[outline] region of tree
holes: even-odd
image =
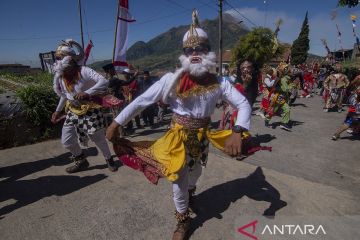
[[[293,43],[291,49],[291,63],[292,65],[296,65],[304,63],[306,60],[308,55],[309,45],[309,31],[308,16],[308,12],[306,12],[305,18],[302,25],[301,31],[298,37]]]
[[[263,64],[267,62],[274,57],[282,53],[282,48],[278,46],[278,43],[274,34],[269,28],[264,28],[260,27],[255,29],[247,34],[241,37],[235,45],[234,50],[233,48],[232,63],[233,65],[237,65],[245,60],[249,60],[258,67],[261,68]]]
[[[338,2],[338,6],[344,7],[347,6],[349,8],[355,7],[359,4],[359,0],[339,0]]]

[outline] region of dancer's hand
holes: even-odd
[[[90,96],[88,93],[84,92],[81,92],[77,93],[74,97],[74,99],[79,100],[81,100],[89,98]]]
[[[224,151],[231,156],[237,156],[241,155],[242,141],[241,133],[237,133],[233,132],[226,141],[225,144]]]
[[[52,114],[51,121],[54,125],[55,124],[61,119],[61,113],[60,111],[56,111]]]
[[[120,139],[119,133],[119,129],[120,125],[115,121],[113,121],[109,126],[106,131],[106,137],[109,141],[114,142],[115,142],[115,141]]]

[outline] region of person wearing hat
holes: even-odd
[[[234,88],[232,84],[224,78],[218,78],[212,71],[216,65],[216,55],[211,51],[208,37],[206,32],[200,28],[197,11],[193,10],[193,23],[183,37],[183,53],[179,58],[182,67],[174,72],[166,74],[132,102],[119,114],[108,128],[105,136],[113,142],[115,151],[119,157],[125,164],[143,172],[146,177],[153,183],[157,183],[159,177],[165,177],[172,183],[173,193],[173,199],[176,209],[175,214],[177,224],[172,240],[178,240],[184,239],[189,229],[191,219],[188,205],[193,203],[193,196],[197,182],[207,161],[210,141],[215,146],[232,156],[237,156],[243,153],[243,137],[247,134],[250,124],[251,107],[244,95]],[[125,126],[132,118],[147,107],[159,101],[168,104],[173,113],[171,128],[164,136],[153,142],[131,142],[125,139],[120,139],[118,135],[118,128]],[[239,110],[234,128],[230,130],[218,131],[210,131],[211,116],[219,99],[227,101]]]
[[[135,77],[128,77],[130,78],[125,77],[126,79],[127,80],[122,80],[116,77],[116,73],[113,63],[108,63],[110,64],[105,65],[102,67],[105,73],[106,73],[106,77],[109,81],[108,89],[109,88],[110,88],[113,95],[119,99],[124,100],[126,100],[125,99],[122,93],[122,87],[131,84],[135,79]],[[130,75],[130,70],[127,68],[122,71],[122,72],[126,77],[129,73]]]
[[[121,71],[121,75],[125,78],[124,79],[120,79],[114,76],[117,76],[114,65],[111,63],[108,64],[103,66],[103,70],[104,70],[106,74],[106,78],[109,79],[109,86],[108,86],[114,96],[120,99],[125,101],[126,100],[130,102],[132,99],[133,91],[135,91],[131,89],[136,89],[137,84],[136,82],[136,78],[138,75],[138,71],[136,71],[133,76],[129,68],[125,68]],[[132,121],[130,121],[127,126],[127,128],[125,134],[130,134],[128,133],[133,132],[133,126]],[[140,118],[141,117],[137,116],[135,118],[136,124],[138,128],[141,128],[140,122]]]
[[[108,81],[103,77],[92,69],[88,67],[79,65],[82,61],[81,50],[78,56],[72,48],[74,44],[73,40],[66,44],[66,41],[59,46],[55,54],[57,59],[54,65],[55,74],[53,85],[54,90],[60,98],[60,100],[55,112],[52,115],[51,121],[56,124],[61,119],[63,110],[65,107],[66,116],[62,131],[61,141],[64,147],[72,153],[71,160],[74,161],[74,165],[66,168],[66,172],[71,173],[79,172],[88,168],[89,164],[82,150],[80,144],[86,147],[89,137],[102,152],[108,167],[110,171],[116,171],[117,167],[113,159],[107,142],[105,138],[105,130],[104,117],[101,110],[101,105],[93,100],[93,96],[95,96],[106,91]]]
[[[126,92],[126,98],[128,102],[129,103],[135,99],[139,94],[139,89],[138,82],[136,79],[139,74],[139,71],[137,70],[132,74],[130,69],[129,68],[125,68],[122,72],[123,76],[125,77],[125,81],[131,81],[131,82],[126,88],[125,86]],[[134,132],[133,125],[133,120],[129,121],[127,125],[126,132],[124,133],[130,134]],[[137,129],[142,129],[143,127],[141,126],[140,119],[140,113],[134,117]]]

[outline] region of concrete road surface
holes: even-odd
[[[259,116],[252,116],[252,133],[258,142],[273,148],[273,152],[261,151],[241,162],[231,159],[215,149],[211,149],[209,160],[198,185],[194,219],[192,223],[190,239],[255,239],[248,236],[254,236],[258,239],[319,239],[358,239],[360,235],[358,228],[360,211],[359,203],[360,199],[360,143],[359,139],[346,133],[336,143],[329,138],[344,119],[346,112],[340,113],[335,112],[323,113],[320,96],[309,99],[299,99],[291,110],[291,118],[295,124],[291,133],[277,127],[279,118],[273,118],[274,128],[266,128]],[[65,172],[69,154],[62,148],[59,139],[0,151],[0,239],[32,240],[47,239],[171,239],[175,224],[171,184],[163,179],[156,186],[149,183],[140,172],[136,172],[124,166],[120,167],[118,172],[112,173],[106,168],[104,160],[93,145],[86,152],[91,165],[88,171],[70,175]],[[266,221],[274,221],[282,219],[293,224],[321,224],[327,234],[318,231],[316,236],[296,234],[284,236],[280,234],[265,237],[260,229],[264,213],[268,215],[276,215]],[[138,130],[133,139],[154,139],[164,133],[166,126],[156,129]],[[246,228],[247,235],[240,232],[239,228],[255,219],[257,229]],[[341,227],[334,234],[334,223]],[[219,119],[219,110],[212,119]],[[356,226],[348,229],[352,223]]]

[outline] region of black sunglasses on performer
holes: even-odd
[[[205,53],[205,54],[209,52],[210,51],[209,47],[201,46],[198,46],[194,47],[189,47],[183,48],[183,51],[186,56],[187,56],[193,55],[194,51],[196,54],[201,54]]]

